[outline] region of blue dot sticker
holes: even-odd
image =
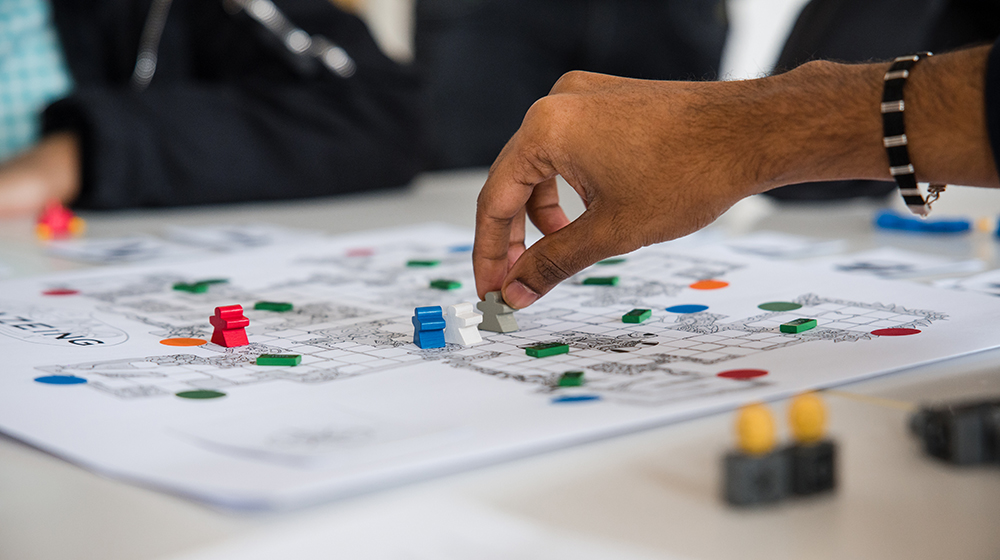
[[[70,375],[55,375],[51,376],[44,376],[33,379],[34,381],[45,384],[56,385],[71,385],[88,383],[86,379]]]
[[[709,306],[697,304],[683,304],[669,307],[666,308],[666,311],[679,314],[687,314],[701,312],[707,310]]]
[[[599,395],[565,395],[553,398],[551,402],[555,404],[585,402],[601,400]]]

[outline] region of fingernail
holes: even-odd
[[[512,307],[516,309],[521,309],[530,305],[536,301],[540,296],[532,290],[519,281],[512,281],[506,288],[503,295],[505,301]]]

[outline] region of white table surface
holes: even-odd
[[[1000,394],[1000,351],[990,351],[828,391],[832,435],[841,445],[840,487],[834,495],[748,511],[727,508],[720,499],[720,458],[732,445],[732,414],[721,414],[370,494],[292,513],[247,515],[219,512],[183,499],[101,477],[0,435],[0,560],[163,558],[297,524],[335,523],[356,513],[417,507],[426,500],[454,499],[500,512],[550,530],[593,538],[662,558],[999,558],[1000,550],[1000,467],[955,468],[926,458],[907,431],[905,403]],[[425,175],[409,190],[324,200],[87,215],[90,238],[159,232],[166,226],[263,222],[339,233],[437,220],[471,228],[483,171]],[[955,238],[874,232],[870,224],[876,205],[863,203],[782,207],[754,198],[737,206],[713,226],[732,234],[764,229],[849,240],[851,250],[888,246],[958,257],[978,257],[997,267],[1000,241],[985,231]],[[0,260],[21,276],[81,266],[45,256],[33,236],[31,220],[0,221]],[[997,217],[1000,212],[1000,193],[968,189],[945,194],[938,211]],[[581,211],[580,203],[564,188],[571,215]],[[785,403],[774,403],[776,413],[784,415]]]

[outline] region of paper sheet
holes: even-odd
[[[841,252],[846,249],[847,243],[843,240],[826,240],[778,232],[763,231],[750,234],[728,242],[727,246],[734,251],[778,259],[799,259],[833,254]]]
[[[856,274],[870,275],[882,278],[905,279],[925,277],[937,275],[975,272],[985,268],[985,263],[978,259],[958,260],[886,247],[854,254],[834,257],[812,262],[816,266],[825,266],[834,271]]]
[[[228,508],[292,508],[629,432],[818,387],[826,387],[997,346],[1000,299],[736,255],[722,247],[702,246],[688,253],[665,243],[583,271],[516,316],[522,330],[508,334],[484,333],[485,342],[475,346],[422,350],[411,343],[413,308],[476,300],[470,260],[471,232],[440,226],[424,226],[252,250],[205,261],[112,268],[0,282],[0,348],[6,359],[0,378],[0,430],[91,469]],[[211,338],[208,318],[216,306],[242,304],[250,321],[248,347],[166,346],[162,341]],[[296,367],[255,366],[257,354],[301,353],[303,362]],[[570,353],[541,359],[526,356],[526,346],[555,341],[570,345]],[[817,318],[819,327],[799,334],[782,334],[779,325],[800,317]],[[203,293],[175,291],[173,284],[226,278]],[[296,309],[285,313],[253,310],[254,301],[292,302]],[[622,315],[634,308],[651,308],[653,317],[640,324],[622,323]],[[585,371],[583,387],[558,387],[562,372]],[[461,281],[455,292],[430,289],[434,278]],[[617,286],[584,285],[584,278],[618,276]],[[407,267],[409,260],[437,262],[435,266]],[[190,390],[220,398],[190,400]]]
[[[1000,297],[1000,270],[992,270],[969,277],[963,278],[950,278],[937,281],[934,285],[944,288],[949,288],[966,291],[971,291]]]

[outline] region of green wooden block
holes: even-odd
[[[209,284],[197,283],[185,283],[181,282],[173,284],[173,290],[189,292],[190,293],[206,293],[209,288]]]
[[[430,287],[434,289],[445,290],[453,290],[461,288],[462,284],[458,281],[445,279],[438,279],[430,282]]]
[[[626,323],[640,323],[650,318],[651,316],[651,309],[638,309],[638,308],[630,311],[622,316],[622,321]]]
[[[619,277],[615,276],[610,277],[592,277],[584,279],[582,283],[584,285],[592,285],[615,286],[619,283]]]
[[[526,348],[526,352],[528,356],[539,358],[568,353],[569,349],[568,345],[555,342],[547,343],[539,344]]]
[[[566,371],[560,378],[558,382],[558,387],[573,387],[582,386],[584,382],[584,371]]]
[[[595,264],[602,265],[613,265],[622,263],[627,260],[624,258],[610,258],[598,262]]]
[[[780,325],[779,330],[783,333],[791,334],[800,333],[811,329],[817,327],[817,322],[815,319],[805,318],[799,318]]]
[[[293,310],[293,304],[285,302],[277,302],[261,301],[255,303],[254,308],[256,310],[264,310],[278,312],[285,312]]]
[[[265,366],[295,366],[301,363],[301,355],[295,354],[260,354],[256,360],[256,365]]]
[[[440,260],[410,260],[406,263],[408,267],[432,267],[436,266],[440,264]]]

